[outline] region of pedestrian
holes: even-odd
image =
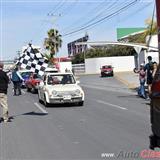
[[[7,91],[8,87],[9,79],[7,75],[3,70],[3,66],[4,66],[2,62],[0,62],[0,104],[3,110],[3,121],[5,122],[9,122],[8,106],[7,97]]]
[[[150,96],[151,93],[151,87],[153,79],[152,72],[153,74],[153,65],[152,58],[153,57],[149,56],[146,58],[148,59],[148,63],[145,65],[144,69],[147,73],[147,80],[148,92]]]
[[[13,70],[12,75],[12,79],[11,77],[14,87],[14,95],[17,96],[15,95],[21,95],[21,84],[24,80],[20,74],[18,70],[18,67],[17,67]],[[17,93],[18,90],[18,94]]]
[[[145,84],[146,76],[146,72],[144,70],[144,65],[143,62],[140,66],[140,70],[135,72],[140,74],[139,75],[140,87],[138,89],[138,95],[146,99],[147,98],[145,90]]]
[[[153,62],[153,70],[152,75],[153,79],[154,79],[158,66],[157,62]]]

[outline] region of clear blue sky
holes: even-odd
[[[32,40],[32,44],[43,47],[43,43],[44,39],[47,35],[47,31],[51,28],[57,28],[62,35],[83,27],[88,23],[89,24],[98,20],[115,12],[134,1],[135,0],[56,0],[58,1],[52,0],[1,0],[0,6],[1,10],[1,16],[0,33],[1,39],[0,48],[0,54],[3,59],[13,59],[16,55],[18,50],[21,50],[22,47]],[[59,52],[57,56],[67,56],[67,43],[72,41],[85,35],[85,32],[89,33],[90,41],[107,40],[116,41],[116,29],[119,27],[145,27],[145,20],[152,16],[155,0],[137,0],[137,3],[129,8],[124,10],[116,15],[117,16],[112,17],[93,27],[85,29],[72,35],[62,37],[63,43],[62,47]]]

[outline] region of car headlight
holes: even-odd
[[[78,88],[77,90],[75,90],[76,95],[82,94],[81,93],[81,92]]]
[[[55,96],[57,96],[58,92],[54,90],[53,92],[52,90],[52,95]]]

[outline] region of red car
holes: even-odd
[[[108,76],[113,76],[114,75],[113,71],[113,67],[110,65],[105,65],[100,68],[101,70],[101,77]]]
[[[28,92],[32,91],[32,92],[36,93],[38,91],[38,87],[39,83],[43,80],[42,79],[38,74],[34,73],[32,74],[31,74],[28,80],[26,80],[25,84]]]

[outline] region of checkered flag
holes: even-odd
[[[21,68],[29,70],[42,76],[43,75],[45,70],[48,66],[48,61],[37,49],[33,49],[30,43],[29,46],[25,51],[24,49],[24,51],[17,62],[16,61],[17,66],[18,64]]]

